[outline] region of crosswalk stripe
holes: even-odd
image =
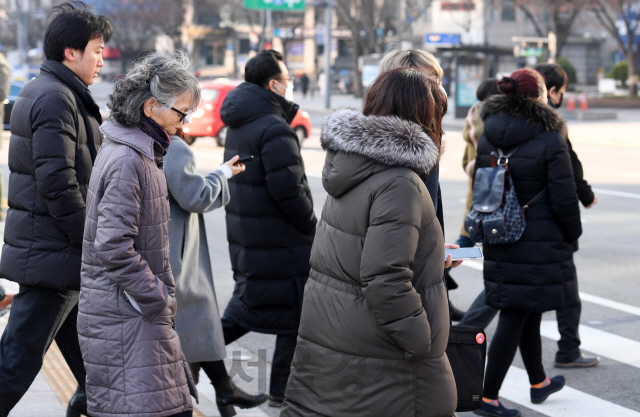
[[[559,392],[552,395],[542,404],[537,405],[530,402],[530,384],[525,370],[511,366],[500,391],[500,396],[516,403],[523,405],[528,408],[550,417],[573,417],[596,416],[640,417],[640,413],[605,400],[566,386]]]
[[[578,292],[582,301],[586,301],[595,304],[627,313],[640,316],[640,308],[608,299],[583,292]],[[461,265],[475,270],[482,271],[483,269],[483,261],[465,260]]]
[[[625,312],[631,314],[640,316],[640,308],[611,300],[601,297],[589,294],[583,292],[579,292],[581,300],[586,301],[606,307],[617,310]]]
[[[588,351],[640,369],[640,342],[636,341],[588,326],[580,325],[579,330],[581,344],[579,348]],[[541,323],[541,335],[554,340],[559,340],[560,336],[557,327],[556,321],[550,321],[546,320]]]
[[[622,197],[637,199],[640,199],[640,194],[624,192],[594,188],[593,191],[598,194],[608,195]]]

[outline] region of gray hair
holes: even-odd
[[[135,63],[133,67],[127,71],[126,76],[116,82],[114,90],[108,97],[107,107],[112,111],[111,116],[122,125],[130,127],[139,125],[144,114],[143,107],[146,100],[152,97],[156,99],[162,107],[168,110],[173,106],[180,95],[187,92],[191,93],[191,100],[189,111],[195,111],[200,101],[200,90],[198,82],[192,72],[191,61],[185,51],[177,50],[174,54],[152,53]]]

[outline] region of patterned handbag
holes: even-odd
[[[546,189],[544,189],[528,202],[525,206],[521,207],[517,198],[508,166],[509,159],[519,148],[505,156],[500,148],[497,155],[494,151],[491,155],[491,167],[477,169],[474,178],[472,204],[470,210],[465,219],[465,229],[468,233],[470,239],[476,243],[499,244],[510,244],[519,240],[526,227],[524,212]]]

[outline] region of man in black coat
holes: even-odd
[[[52,9],[44,41],[45,60],[38,75],[22,89],[12,111],[9,156],[10,174],[7,218],[0,267],[0,276],[20,284],[19,292],[14,297],[9,321],[0,341],[0,417],[5,417],[28,389],[42,366],[43,357],[54,339],[78,382],[78,390],[69,403],[68,416],[86,414],[85,374],[76,329],[80,283],[80,268],[85,216],[86,195],[93,163],[102,140],[99,128],[102,121],[99,110],[88,89],[103,66],[101,51],[114,33],[108,18],[91,13],[82,3],[65,3]]]
[[[245,82],[229,93],[221,108],[221,119],[228,127],[225,149],[225,159],[230,155],[254,155],[253,161],[247,164],[245,173],[228,181],[232,201],[226,207],[226,218],[230,255],[236,283],[234,292],[222,319],[225,341],[228,344],[250,331],[278,335],[272,365],[269,405],[277,406],[282,404],[292,358],[295,348],[301,310],[303,291],[310,269],[309,260],[316,224],[311,193],[308,183],[297,137],[290,125],[299,107],[285,98],[293,86],[280,52],[269,50],[261,52],[248,62],[245,69]]]

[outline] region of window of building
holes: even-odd
[[[504,21],[515,21],[515,4],[514,0],[502,0],[501,9],[501,20]]]

